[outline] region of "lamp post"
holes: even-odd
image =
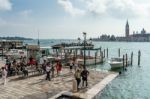
[[[84,42],[84,64],[83,68],[85,69],[86,68],[85,63],[86,65],[86,57],[85,48],[86,38],[86,34],[87,33],[83,32]]]

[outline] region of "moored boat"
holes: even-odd
[[[112,59],[108,62],[110,65],[112,70],[113,69],[118,68],[122,68],[123,66],[123,58],[118,57],[116,58],[110,58]],[[125,61],[127,60],[124,60],[124,64],[126,67],[126,63],[128,64],[127,65],[130,65],[131,62],[128,58],[127,62]]]
[[[27,57],[27,51],[19,49],[10,49],[10,51],[6,52],[6,54],[4,55],[13,57],[15,58],[26,57]]]

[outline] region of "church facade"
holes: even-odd
[[[116,37],[116,40],[119,41],[123,41],[136,42],[150,42],[150,33],[147,33],[145,29],[143,28],[140,32],[136,31],[138,32],[133,32],[133,34],[130,34],[130,29],[128,19],[125,26],[125,37]]]

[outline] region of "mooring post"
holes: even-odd
[[[126,62],[125,60],[126,64],[126,68],[128,65],[128,56],[126,52]]]
[[[107,59],[108,57],[108,47],[107,49]]]
[[[139,49],[138,54],[138,66],[140,66],[140,62],[141,52]]]
[[[88,52],[88,56],[90,59],[90,49]]]
[[[133,64],[133,51],[131,54],[131,67]]]
[[[120,47],[118,50],[118,57],[120,57]]]
[[[102,49],[100,46],[100,52],[101,54],[101,49]]]
[[[125,56],[123,54],[123,70],[125,70]]]
[[[96,66],[96,62],[97,52],[95,52],[95,64]]]
[[[104,59],[103,52],[101,52],[101,56],[102,60],[101,58],[102,62],[103,64],[103,57]]]
[[[105,48],[104,50],[104,55],[103,55],[105,59]]]

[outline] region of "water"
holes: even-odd
[[[132,50],[133,52],[133,66],[129,66],[127,69],[127,71],[121,74],[106,87],[101,94],[98,99],[149,99],[150,95],[150,87],[149,89],[150,83],[150,61],[149,63],[150,55],[150,43],[144,42],[104,42],[93,42],[96,48],[97,47],[108,48],[109,50],[109,58],[113,57],[118,56],[118,48],[122,49],[121,50],[121,56],[126,53],[128,53],[129,57],[130,57]],[[49,46],[62,42],[72,42],[72,40],[41,40],[41,46]],[[110,70],[110,66],[106,61],[106,63],[95,66],[91,66],[88,68],[92,68],[103,71],[106,71]],[[138,51],[139,50],[141,50],[141,65],[139,66],[137,65]],[[36,40],[32,40],[34,41],[25,41],[25,43],[34,44],[38,41]]]

